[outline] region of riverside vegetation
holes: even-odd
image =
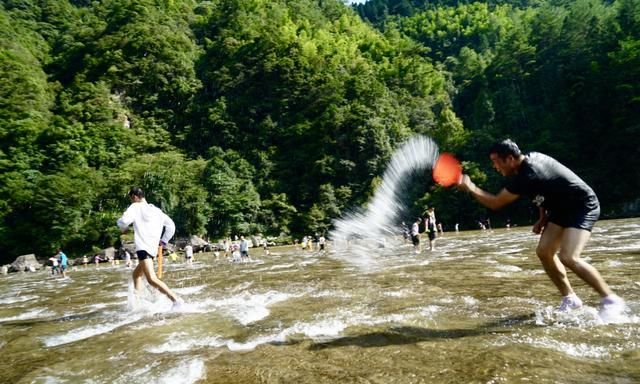
[[[558,158],[593,185],[601,200],[605,217],[633,215],[638,212],[640,91],[640,0],[559,0],[474,2],[374,0],[351,8],[337,0],[104,0],[1,0],[0,9],[0,262],[5,263],[22,253],[48,254],[61,245],[72,257],[117,243],[119,234],[113,223],[127,203],[125,193],[134,184],[148,191],[148,198],[175,219],[179,236],[197,234],[214,238],[239,233],[294,236],[329,230],[333,219],[370,199],[395,148],[415,133],[431,136],[442,150],[452,151],[463,159],[466,169],[482,187],[493,190],[500,182],[487,163],[485,149],[494,139],[510,136],[526,150],[539,150]],[[486,211],[458,192],[432,187],[430,175],[420,173],[405,193],[409,218],[423,211],[427,204],[439,206],[439,218],[451,227],[456,222],[469,229]],[[526,223],[531,215],[526,201],[492,217],[495,224],[509,217],[513,223]]]

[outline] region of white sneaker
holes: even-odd
[[[560,305],[558,311],[563,312],[568,312],[568,311],[580,308],[583,304],[581,299],[574,293],[568,295],[563,297]]]
[[[184,300],[181,298],[177,298],[175,302],[174,300],[171,310],[174,311],[179,311],[183,308],[184,304]]]
[[[624,312],[626,308],[626,304],[624,300],[620,297],[614,294],[610,294],[601,300],[601,308],[599,314],[602,319],[606,322],[609,322],[615,320],[615,318],[620,316]]]

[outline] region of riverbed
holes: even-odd
[[[65,279],[42,272],[0,276],[0,383],[524,383],[640,383],[640,219],[599,221],[582,256],[598,269],[617,294],[626,299],[630,310],[614,323],[604,324],[598,316],[599,296],[570,272],[569,279],[586,306],[569,314],[555,311],[561,299],[534,254],[538,238],[527,227],[486,231],[447,232],[437,240],[435,251],[413,252],[413,246],[396,238],[370,249],[371,266],[352,259],[348,249],[323,252],[275,247],[268,256],[262,249],[251,249],[252,263],[236,263],[208,254],[196,254],[195,264],[173,263],[166,265],[163,280],[187,301],[182,310],[172,312],[170,300],[146,288],[140,297],[132,294],[131,271],[122,265],[78,268]]]

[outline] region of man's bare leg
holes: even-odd
[[[138,292],[140,291],[142,285],[142,281],[143,271],[142,269],[143,263],[139,263],[136,267],[133,272],[133,279],[135,291]]]
[[[613,293],[596,268],[581,259],[581,254],[591,234],[589,231],[575,228],[565,228],[562,237],[559,257],[562,263],[595,290],[603,297]]]
[[[170,289],[165,283],[158,279],[156,275],[153,267],[153,263],[152,259],[148,258],[143,260],[142,260],[136,269],[141,268],[141,269],[150,285],[151,285],[169,297],[174,303],[178,298]]]
[[[561,245],[564,228],[549,222],[544,229],[537,247],[536,253],[540,260],[547,275],[558,289],[563,297],[574,293],[566,274],[566,269],[556,254]]]

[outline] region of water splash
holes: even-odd
[[[384,173],[382,182],[376,191],[372,199],[365,207],[350,213],[334,222],[334,229],[330,234],[334,247],[333,256],[350,262],[364,268],[372,268],[377,262],[372,255],[379,249],[389,246],[400,233],[400,229],[397,222],[400,214],[405,207],[400,198],[399,193],[407,182],[411,173],[417,170],[432,168],[439,154],[438,147],[432,139],[421,135],[417,135],[412,137],[399,148],[393,155],[388,167]]]
[[[129,279],[128,283],[127,298],[127,310],[132,314],[144,316],[158,313],[167,312],[171,309],[172,303],[166,296],[156,289],[151,287],[146,281],[143,281],[142,286],[139,292],[135,291],[133,280]]]

